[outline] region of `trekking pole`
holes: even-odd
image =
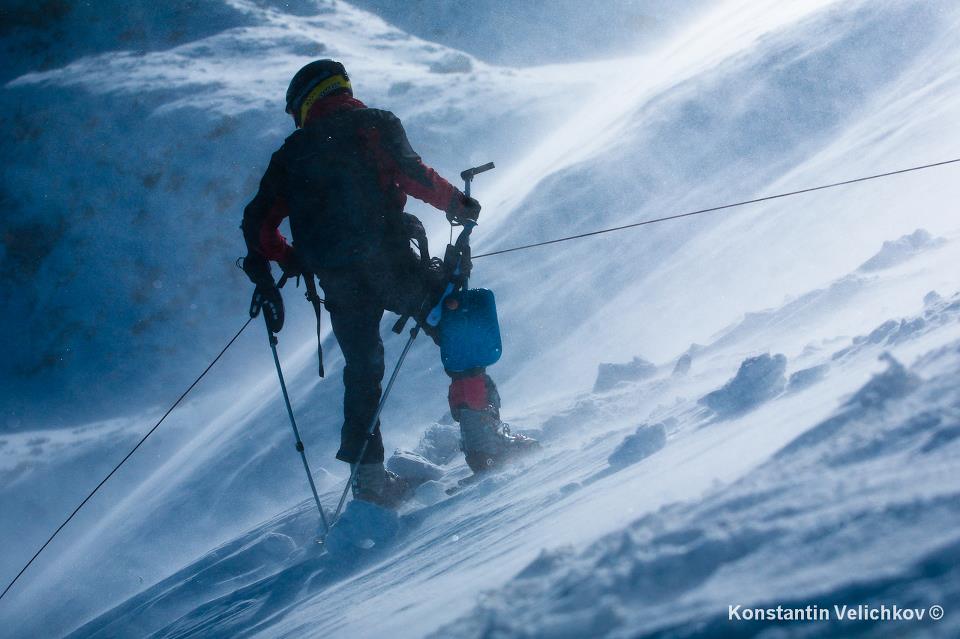
[[[305,448],[300,436],[299,430],[296,423],[278,355],[277,348],[278,341],[276,335],[270,330],[265,312],[264,317],[267,328],[269,342],[276,368],[283,397],[296,442],[296,449],[300,455],[314,499],[319,511],[324,530],[324,537],[329,531],[329,526],[324,513],[305,453]],[[278,285],[282,287],[286,280],[285,276]]]
[[[348,493],[352,485],[362,460],[367,450],[380,416],[388,397],[397,378],[401,367],[410,349],[420,330],[420,324],[418,323],[410,330],[410,335],[400,355],[378,405],[367,431],[365,440],[355,463],[351,465],[351,474],[339,500],[338,504],[331,521],[330,527],[336,525]]]

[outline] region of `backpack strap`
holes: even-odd
[[[319,297],[313,273],[303,273],[306,290],[305,297],[313,306],[315,312],[317,323],[318,350],[319,370],[319,377],[324,379],[325,373],[323,360],[322,341],[322,307],[324,300]]]
[[[401,218],[403,229],[403,233],[408,242],[412,240],[416,243],[422,265],[427,266],[431,260],[427,235],[424,227],[420,219],[414,215],[403,211]]]

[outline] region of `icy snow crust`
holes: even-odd
[[[922,326],[905,337],[854,340],[858,347],[819,355],[833,364],[829,376],[805,390],[766,399],[736,421],[718,421],[695,400],[699,388],[716,383],[723,367],[700,360],[690,380],[672,384],[666,372],[604,396],[584,396],[563,417],[582,426],[568,430],[558,418],[545,420],[542,435],[549,446],[541,456],[447,500],[404,516],[399,540],[379,552],[326,556],[316,544],[316,517],[309,502],[266,523],[78,630],[73,637],[140,636],[318,636],[340,634],[457,637],[710,635],[728,632],[726,604],[768,605],[897,602],[905,606],[957,603],[956,572],[960,534],[956,531],[960,479],[960,293],[901,323]],[[506,571],[517,576],[483,595],[470,611],[477,583],[490,583]],[[663,421],[630,434],[629,417],[640,413]],[[605,434],[595,436],[582,425],[598,426],[597,415],[610,415]],[[950,635],[957,623],[946,620],[923,627]],[[669,405],[656,403],[668,392],[685,394]],[[529,552],[545,547],[532,562]],[[438,622],[463,615],[438,629]],[[913,362],[908,368],[893,353]]]
[[[957,514],[958,234],[956,173],[946,168],[477,262],[474,283],[498,291],[505,357],[492,371],[503,392],[505,419],[545,441],[543,453],[448,500],[435,484],[418,497],[430,506],[405,514],[396,542],[350,562],[321,554],[316,524],[260,325],[248,331],[195,393],[46,551],[0,606],[0,624],[18,636],[545,636],[776,633],[797,628],[727,627],[727,604],[896,601],[903,605],[944,605],[948,616],[935,627],[816,626],[811,634],[957,634]],[[960,146],[960,53],[955,45],[958,8],[951,2],[722,2],[672,35],[652,55],[511,70],[420,39],[342,2],[296,8],[236,0],[195,14],[210,21],[167,46],[147,38],[128,51],[96,42],[68,65],[19,76],[3,87],[4,125],[14,132],[2,183],[13,223],[3,244],[10,343],[3,372],[5,433],[0,434],[0,575],[5,583],[70,510],[152,423],[242,322],[250,287],[231,261],[243,251],[235,225],[268,157],[290,127],[279,100],[290,73],[313,56],[344,58],[363,100],[398,112],[423,156],[446,175],[493,158],[499,168],[476,186],[484,211],[475,252],[953,157]],[[328,381],[316,382],[313,320],[292,289],[279,349],[324,504],[334,504],[345,470],[331,461],[339,423],[341,359],[328,338]],[[444,411],[444,380],[435,348],[417,343],[383,420],[388,446],[415,446],[446,456],[453,475],[466,473],[458,454],[450,457],[450,424],[429,427]],[[419,207],[437,248],[447,239],[441,216]],[[386,337],[390,362],[401,341]]]
[[[931,602],[958,602],[960,488],[957,440],[960,436],[960,340],[924,353],[909,370],[887,354],[888,369],[878,373],[830,416],[799,436],[744,478],[708,493],[699,501],[663,507],[578,553],[568,548],[545,552],[502,588],[487,594],[472,613],[435,633],[437,637],[524,636],[723,636],[739,631],[727,618],[727,605],[803,607],[812,603],[827,608],[836,603],[889,604],[927,608]],[[882,636],[955,636],[958,625],[955,620],[940,624],[867,624],[843,623],[797,634],[828,635],[864,634]],[[786,622],[753,628],[760,636],[777,636],[798,626]],[[955,298],[952,323],[960,312],[960,298]]]

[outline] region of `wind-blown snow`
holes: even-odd
[[[727,605],[750,607],[893,603],[926,608],[933,602],[957,602],[956,582],[960,543],[956,530],[960,489],[956,445],[960,429],[960,396],[955,378],[960,372],[960,340],[926,353],[909,371],[890,357],[888,369],[878,373],[836,412],[790,443],[748,476],[711,492],[695,502],[665,507],[600,540],[579,554],[567,548],[544,553],[462,619],[439,630],[437,637],[515,636],[717,636],[758,632],[765,636],[777,636],[777,630],[799,632],[798,623],[730,624]],[[928,618],[925,624],[837,623],[811,631],[820,636],[855,634],[913,636],[948,636],[957,630],[955,621],[941,625]]]
[[[635,381],[655,374],[657,366],[639,357],[634,357],[630,362],[622,363],[601,363],[598,368],[597,377],[593,387],[594,392],[600,392],[611,389],[619,383],[626,381]]]
[[[811,633],[956,633],[957,467],[960,298],[956,168],[947,167],[476,261],[473,282],[497,290],[506,353],[491,371],[501,389],[505,420],[545,442],[542,453],[447,500],[436,483],[424,488],[396,543],[355,562],[334,561],[314,543],[318,526],[259,323],[251,327],[190,397],[64,531],[0,604],[0,623],[18,636],[454,636],[630,636],[792,632],[794,627],[729,627],[726,605],[895,601],[903,605],[944,605],[948,616],[936,626],[817,626]],[[286,81],[299,65],[320,55],[344,59],[361,100],[396,111],[425,160],[450,178],[464,167],[494,159],[499,167],[474,185],[483,206],[475,253],[954,157],[960,145],[959,11],[949,2],[720,2],[674,29],[653,49],[608,60],[512,68],[465,41],[461,51],[342,2],[266,3],[233,0],[197,5],[184,32],[134,34],[127,47],[107,18],[86,41],[71,30],[70,55],[37,62],[27,48],[56,32],[0,34],[16,57],[0,96],[7,141],[1,193],[9,218],[2,244],[4,331],[13,336],[4,359],[0,463],[0,576],[5,584],[60,521],[149,427],[243,322],[250,285],[232,263],[243,249],[236,225],[271,152],[291,129],[281,103]],[[313,317],[288,289],[288,326],[280,335],[280,356],[324,504],[334,504],[346,469],[332,460],[340,417],[340,355],[327,337],[329,380],[316,380]],[[383,418],[387,445],[407,447],[462,476],[454,426],[444,422],[446,382],[434,347],[417,343]],[[447,237],[441,214],[417,205],[438,248]],[[770,366],[755,380],[742,369],[766,352]],[[87,6],[67,12],[63,25],[101,14]],[[401,341],[384,331],[391,362]]]
[[[878,252],[861,265],[860,269],[864,271],[873,271],[892,267],[908,259],[914,255],[925,250],[939,246],[944,242],[944,238],[934,238],[924,229],[917,230],[894,241],[885,242]]]
[[[264,524],[244,537],[272,544],[284,530],[300,529],[280,556],[255,557],[271,566],[271,577],[261,578],[263,563],[249,576],[233,564],[233,550],[220,549],[76,632],[77,637],[109,636],[135,628],[156,637],[233,636],[262,631],[269,636],[396,633],[406,636],[577,636],[727,633],[727,604],[766,605],[897,602],[905,606],[956,602],[952,570],[959,541],[954,522],[958,495],[956,442],[960,437],[960,398],[955,380],[960,371],[960,293],[956,294],[902,322],[925,324],[905,340],[876,342],[854,337],[860,348],[820,352],[812,361],[833,361],[829,374],[806,389],[778,396],[750,413],[719,422],[697,407],[698,394],[722,381],[724,356],[681,382],[662,374],[590,400],[618,422],[599,422],[581,410],[581,427],[547,439],[551,445],[540,457],[482,483],[472,491],[403,517],[406,532],[383,552],[348,558],[318,554],[308,504]],[[229,587],[195,592],[197,575],[244,576]],[[627,421],[637,413],[663,422],[632,430]],[[477,601],[473,597],[479,583],[491,584]],[[671,405],[660,403],[668,392],[677,396]],[[516,575],[503,585],[502,571]]]

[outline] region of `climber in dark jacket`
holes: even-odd
[[[384,351],[378,328],[385,310],[422,319],[431,304],[432,286],[404,231],[404,205],[409,194],[445,212],[451,222],[476,221],[481,208],[424,163],[411,146],[399,119],[390,112],[367,107],[353,96],[349,77],[340,62],[321,60],[306,65],[295,75],[287,91],[286,108],[298,128],[273,155],[254,199],[246,206],[241,226],[248,251],[243,268],[256,287],[254,301],[282,323],[282,301],[270,271],[269,260],[276,261],[287,276],[313,272],[322,286],[335,337],[344,355],[344,420],[337,459],[360,466],[353,486],[354,497],[392,506],[400,500],[405,490],[402,480],[384,470],[384,451],[379,422],[362,460],[358,458],[379,400],[384,369]],[[499,419],[499,397],[494,383],[481,368],[452,375],[448,396],[452,415],[460,423],[463,448],[469,465],[476,473],[498,465],[515,453],[532,445],[533,441],[505,430]],[[289,216],[294,245],[289,245],[277,227]]]

